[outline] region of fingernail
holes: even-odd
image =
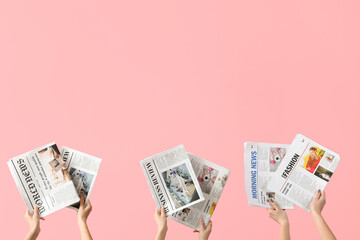
[[[321,193],[321,190],[319,188],[318,193]]]

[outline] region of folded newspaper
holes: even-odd
[[[140,164],[156,204],[159,209],[163,205],[168,216],[169,215],[175,212],[189,207],[204,200],[204,197],[186,151],[183,145],[178,146],[153,156],[141,161]]]
[[[293,141],[277,171],[269,183],[268,188],[283,197],[293,202],[310,213],[310,205],[316,193],[320,189],[322,192],[330,179],[340,160],[340,156],[334,152],[328,149],[300,134],[298,134]]]
[[[277,202],[278,205],[283,209],[293,209],[295,205],[275,192],[268,189],[269,182],[274,175],[286,155],[290,145],[286,144],[274,144],[266,143],[246,142],[244,147],[245,181],[248,203],[250,206],[254,206],[270,208],[270,204],[268,201],[271,199]]]
[[[75,186],[77,192],[79,196],[85,196],[85,204],[86,204],[90,196],[100,165],[102,159],[81,152],[67,147],[61,147],[60,151],[64,161],[66,164],[66,168]],[[78,202],[69,206],[69,207],[77,210],[81,204]]]
[[[218,203],[221,194],[223,190],[227,180],[230,173],[229,170],[194,155],[188,153],[191,163],[196,175],[203,194],[206,200],[196,204],[188,207],[176,212],[169,216],[169,218],[192,228],[196,230],[200,230],[200,218],[203,218],[205,226],[207,225]]]
[[[80,200],[70,176],[66,168],[66,164],[61,156],[56,144],[54,142],[11,159],[7,163],[13,177],[20,193],[26,205],[30,212],[33,212],[34,207],[37,205],[39,209],[40,218],[75,203]]]

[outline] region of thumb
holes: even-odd
[[[80,207],[81,209],[84,208],[84,196],[81,196],[80,201]]]
[[[326,196],[325,191],[323,191],[320,197],[320,198],[325,200],[326,198]]]
[[[206,230],[211,230],[212,228],[212,221],[210,220],[206,228]]]
[[[34,216],[37,220],[39,217],[39,211],[38,206],[36,206],[34,207],[34,211],[33,218]]]
[[[205,230],[204,221],[202,217],[200,220],[200,231],[204,231]]]
[[[270,201],[271,206],[272,205],[274,209],[278,210],[279,208],[279,207],[276,202],[272,201]]]
[[[165,217],[166,216],[165,209],[162,205],[160,212],[161,210],[161,216]]]

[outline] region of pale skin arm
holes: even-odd
[[[273,208],[268,208],[269,216],[271,218],[280,224],[280,234],[279,239],[282,240],[290,240],[290,227],[288,219],[286,212],[282,209],[271,199],[270,199],[269,203],[271,204]]]
[[[25,219],[29,225],[29,231],[25,238],[25,240],[35,240],[38,236],[40,232],[40,219],[44,220],[46,219],[42,218],[39,217],[38,206],[35,206],[33,214],[30,214],[30,213],[27,209],[25,215]]]
[[[321,190],[318,190],[311,204],[311,213],[322,240],[336,240],[336,238],[327,224],[325,220],[322,216],[321,213],[326,203],[326,196],[324,190],[321,194]]]
[[[78,224],[80,231],[82,240],[91,240],[93,239],[90,233],[89,229],[87,225],[87,219],[92,209],[92,206],[89,199],[86,205],[84,203],[85,199],[83,195],[80,200],[80,206],[78,212]]]
[[[158,230],[156,235],[155,240],[163,240],[165,239],[168,228],[167,225],[167,218],[164,207],[161,207],[160,211],[157,209],[155,209],[154,219],[157,225]]]

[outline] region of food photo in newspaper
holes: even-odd
[[[85,196],[85,205],[89,198],[98,172],[100,167],[101,159],[91,155],[63,146],[60,150],[63,159],[66,164],[66,168],[75,186],[77,192],[79,196]],[[69,206],[71,208],[78,209],[81,203],[78,202]]]
[[[268,184],[282,162],[287,153],[288,149],[290,145],[286,144],[257,143],[257,142],[246,142],[244,145],[244,159],[245,181],[248,205],[253,206],[269,208],[273,207],[269,204],[270,199],[274,201],[283,209],[293,209],[294,205],[293,203],[275,192],[268,189]]]
[[[230,170],[224,168],[192,154],[188,153],[191,163],[204,196],[205,200],[201,202],[188,207],[174,213],[168,216],[171,219],[187,226],[196,230],[200,230],[200,219],[203,218],[205,226],[208,224],[218,203],[220,197],[230,174]]]
[[[316,192],[319,190],[323,191],[325,187],[331,178],[340,160],[340,156],[334,152],[328,149],[300,134],[298,134],[293,141],[286,155],[275,174],[272,178],[269,184],[269,189],[277,193],[281,196],[293,202],[310,213],[310,205]]]
[[[141,161],[140,164],[156,204],[159,209],[163,206],[167,215],[168,215],[186,208],[204,200],[204,197],[186,151],[183,145],[178,146],[153,156]]]
[[[8,161],[8,166],[14,179],[20,193],[29,211],[32,213],[35,206],[38,205],[40,217],[43,217],[47,215],[77,202],[80,200],[70,176],[70,175],[66,168],[66,164],[61,155],[56,144],[54,142],[13,158]]]

